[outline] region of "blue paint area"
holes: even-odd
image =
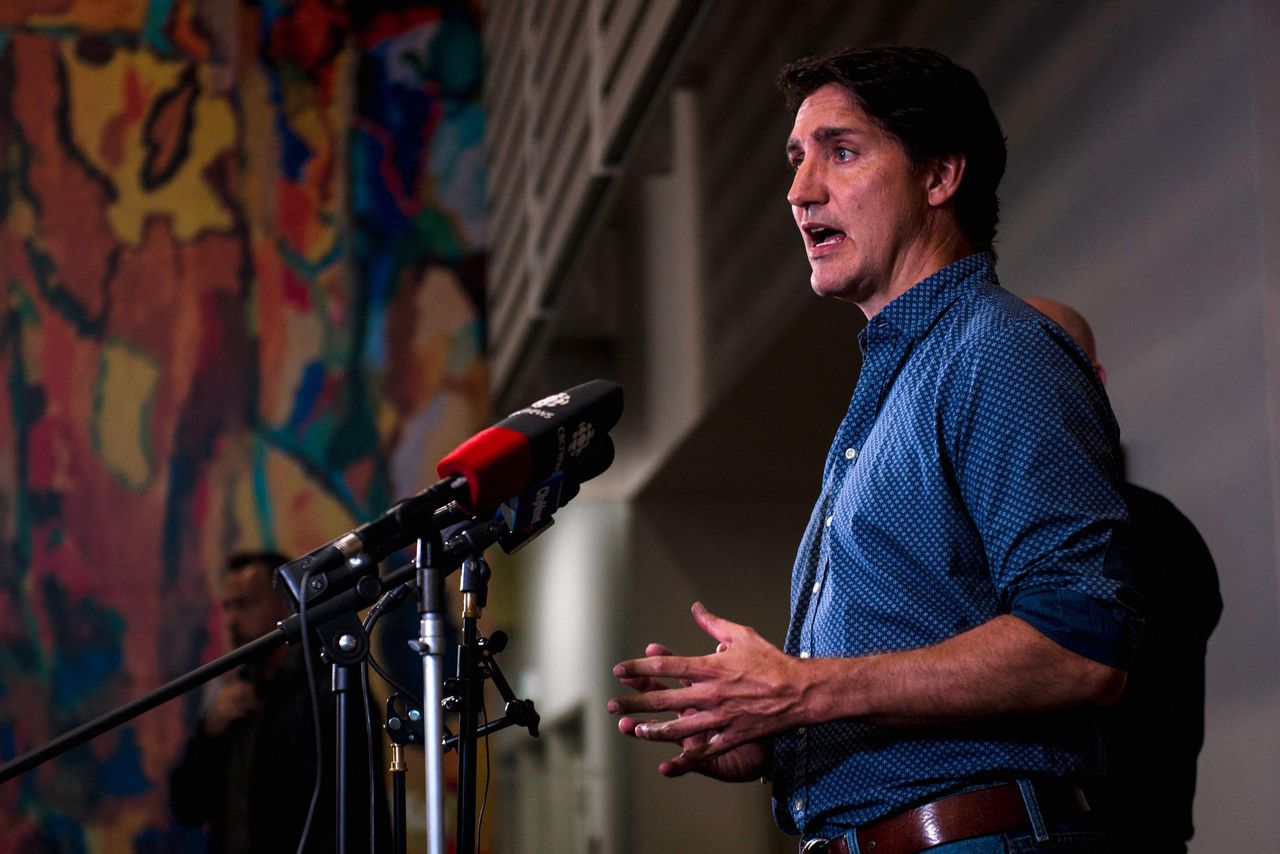
[[[45,852],[57,852],[57,854],[89,854],[83,831],[77,821],[66,815],[54,814],[43,818],[41,833],[41,842],[42,846],[39,850]]]
[[[300,254],[292,247],[282,240],[277,240],[276,247],[290,268],[309,281],[313,281],[326,270],[335,264],[346,261],[346,244],[344,235],[340,234],[335,236],[334,244],[325,252],[312,261]]]
[[[277,541],[274,529],[274,515],[266,473],[267,443],[256,437],[253,446],[253,490],[262,540],[266,548],[277,548]]]
[[[175,0],[151,0],[148,6],[142,37],[142,41],[150,46],[158,53],[162,55],[171,55],[174,50],[172,44],[166,35],[164,29],[172,13]]]
[[[168,827],[149,826],[133,837],[133,854],[204,854],[209,850],[205,832],[201,829],[184,828],[175,824]]]
[[[54,708],[69,718],[75,717],[79,705],[103,690],[109,678],[119,671],[123,659],[122,644],[125,622],[121,614],[88,597],[71,597],[55,577],[47,576],[43,579],[43,591],[55,637],[51,700]]]
[[[395,171],[403,185],[411,190],[417,186],[416,179],[421,172],[425,148],[424,129],[430,125],[433,116],[443,105],[423,87],[409,87],[389,78],[388,65],[392,60],[386,47],[367,54],[361,65],[361,114],[386,132],[386,137],[392,139],[395,147],[390,155]]]
[[[329,467],[335,471],[342,471],[352,464],[367,458],[377,459],[379,435],[374,418],[374,407],[370,402],[375,400],[365,371],[354,368],[349,370],[341,387],[341,399],[334,409],[333,427],[325,449],[325,458]]]
[[[363,356],[366,367],[377,370],[385,367],[387,362],[386,319],[386,309],[390,296],[390,285],[397,270],[391,253],[373,251],[366,241],[362,240],[357,243],[365,251],[361,253],[366,259],[366,272],[364,277],[368,316],[365,325]]]
[[[174,583],[180,575],[182,564],[182,546],[188,523],[188,517],[184,510],[189,506],[191,495],[191,484],[196,483],[199,475],[198,465],[194,454],[185,450],[179,450],[170,458],[168,482],[165,493],[164,521],[162,531],[162,555],[164,578],[167,583]]]
[[[376,302],[371,299],[364,352],[366,364],[369,368],[378,369],[385,367],[387,360],[387,343],[385,339],[386,319],[386,306],[385,301]]]
[[[312,157],[312,151],[301,137],[293,131],[284,112],[278,111],[276,118],[276,126],[279,137],[281,154],[281,169],[291,182],[301,182],[306,165]],[[278,72],[271,72],[273,94],[278,91]]]
[[[456,18],[450,18],[443,21],[431,43],[426,66],[426,73],[428,77],[439,82],[443,94],[451,101],[465,101],[479,97],[482,80],[483,45],[479,33],[470,23]]]
[[[269,490],[265,476],[266,450],[272,447],[296,460],[306,467],[309,477],[321,485],[334,499],[338,500],[353,518],[361,518],[359,503],[340,474],[313,461],[311,451],[295,436],[282,430],[260,427],[255,447],[254,475],[255,479],[255,498],[264,509],[262,518],[264,542],[274,549],[276,540],[270,529],[273,524],[273,517],[270,513]]]
[[[112,797],[128,797],[146,792],[150,786],[140,765],[140,753],[134,728],[130,726],[120,729],[117,749],[99,764],[99,780],[103,794]]]
[[[324,389],[326,372],[324,364],[317,360],[309,363],[304,370],[294,400],[294,406],[287,423],[289,430],[295,433],[312,415],[317,401]]]
[[[307,459],[325,467],[329,467],[327,451],[332,439],[336,414],[328,409],[307,420],[301,432],[301,444],[305,455]]]
[[[276,0],[260,0],[257,4],[261,11],[262,26],[260,32],[261,43],[265,44],[269,36],[271,28],[284,11],[281,3]]]
[[[385,243],[390,242],[394,236],[409,229],[409,219],[401,209],[387,183],[382,177],[381,166],[384,156],[384,149],[381,141],[365,130],[356,130],[352,140],[353,192],[352,197],[353,211],[362,228],[363,233],[370,239]]]
[[[55,664],[56,670],[52,698],[54,703],[65,708],[75,707],[95,693],[109,675],[119,669],[122,659],[119,647],[114,648],[90,649],[59,656]]]

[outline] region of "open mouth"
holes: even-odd
[[[826,225],[818,224],[804,226],[804,231],[811,247],[816,249],[834,246],[843,240],[845,236],[844,232]]]

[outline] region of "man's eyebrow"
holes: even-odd
[[[864,132],[852,127],[838,126],[823,126],[816,129],[812,134],[812,138],[820,142],[825,142],[835,138],[847,136],[865,136]]]
[[[810,135],[812,139],[820,143],[828,142],[833,139],[850,136],[858,137],[865,136],[865,132],[852,127],[844,126],[822,126],[815,129]],[[802,145],[799,139],[791,136],[786,145],[786,153],[790,155],[802,151]]]

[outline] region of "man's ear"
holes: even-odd
[[[933,158],[926,167],[925,174],[929,205],[936,207],[941,207],[954,198],[960,186],[965,171],[966,159],[963,154],[955,153]]]

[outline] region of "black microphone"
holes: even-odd
[[[623,393],[619,384],[604,380],[592,380],[535,402],[472,437],[441,460],[436,471],[443,478],[459,476],[466,479],[468,494],[462,501],[475,511],[492,508],[538,485],[583,454],[616,424],[622,413]]]
[[[277,568],[274,575],[274,586],[296,605],[304,600],[315,600],[328,590],[341,588],[358,580],[353,576],[366,571],[393,552],[411,543],[440,513],[441,519],[456,517],[456,501],[467,494],[467,484],[462,478],[446,478],[414,496],[398,502],[374,520],[365,523],[312,551]],[[373,561],[354,567],[349,564],[350,558],[366,553]],[[304,591],[304,580],[311,589]]]

